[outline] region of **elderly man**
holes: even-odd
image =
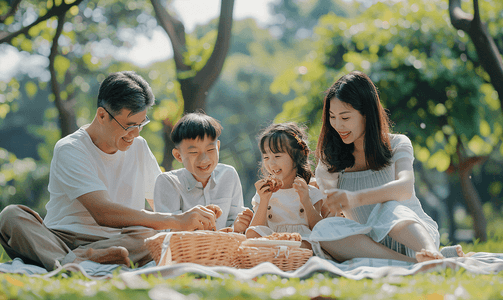
[[[154,96],[148,83],[134,72],[126,71],[111,74],[102,83],[99,91],[96,114],[92,123],[82,127],[75,132],[59,140],[55,147],[51,164],[49,184],[50,200],[46,205],[47,213],[45,220],[27,206],[9,205],[0,213],[0,243],[11,258],[20,257],[24,262],[42,266],[49,270],[54,269],[57,261],[62,264],[87,260],[103,263],[124,264],[137,263],[141,266],[151,260],[150,254],[144,246],[143,240],[164,229],[190,230],[215,228],[215,215],[211,210],[198,206],[180,215],[144,211],[145,199],[152,203],[155,180],[161,171],[145,140],[138,134],[149,121],[146,110],[154,104]]]

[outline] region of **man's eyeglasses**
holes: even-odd
[[[122,125],[118,120],[116,120],[114,116],[103,107],[106,112],[126,131],[130,131],[136,128],[137,128],[140,130],[151,121],[150,120],[147,115],[145,119],[142,123],[136,125],[132,125],[128,127],[127,128]]]

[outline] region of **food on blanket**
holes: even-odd
[[[145,239],[144,243],[146,247],[149,251],[153,259],[156,263],[158,265],[161,258],[162,252],[162,245],[165,238],[168,233],[164,232],[155,235],[149,238]]]
[[[273,193],[277,192],[281,187],[282,187],[283,183],[280,179],[276,178],[271,175],[265,178],[267,182],[263,185],[265,186],[269,186],[269,191]]]
[[[280,232],[276,232],[268,236],[264,236],[263,238],[270,240],[278,240],[297,241],[302,241],[302,238],[300,234],[298,233],[290,233],[286,232],[278,233]]]
[[[217,220],[222,214],[222,211],[220,207],[218,205],[212,204],[210,204],[205,207],[211,210],[215,213],[216,217]]]

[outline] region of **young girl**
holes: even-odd
[[[310,235],[312,229],[322,218],[320,214],[323,195],[318,189],[308,184],[312,176],[308,156],[310,151],[306,141],[307,137],[303,129],[294,123],[283,123],[281,124],[274,124],[265,129],[259,137],[259,146],[262,153],[262,172],[266,177],[257,181],[255,185],[257,192],[252,200],[253,209],[255,213],[246,234],[247,238],[252,238],[269,235],[275,232],[299,233],[304,239]],[[275,192],[271,191],[272,187],[268,183],[268,176],[273,176],[280,184],[280,189]],[[309,247],[304,241],[303,245]]]
[[[414,190],[413,151],[411,141],[404,135],[389,133],[389,119],[380,102],[376,87],[366,75],[360,72],[353,72],[342,77],[327,90],[324,102],[322,127],[317,146],[316,155],[319,162],[315,172],[317,185],[327,196],[325,203],[330,210],[332,216],[338,216],[342,211],[346,218],[332,217],[320,221],[313,230],[311,237],[312,241],[319,241],[322,248],[339,262],[358,257],[368,257],[394,259],[415,262],[444,258],[439,251],[439,234],[437,224],[423,210]],[[449,256],[464,256],[460,246],[451,247]],[[315,253],[323,250],[314,248]]]

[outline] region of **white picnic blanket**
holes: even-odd
[[[157,266],[152,262],[135,270],[123,267],[120,276],[132,288],[142,282],[141,275],[152,275],[170,278],[189,273],[218,278],[223,278],[227,273],[233,276],[238,280],[247,280],[266,274],[277,275],[284,278],[308,278],[318,273],[328,273],[334,276],[339,276],[357,280],[365,278],[379,278],[389,276],[402,276],[411,275],[421,272],[430,272],[450,268],[457,270],[462,268],[474,274],[493,274],[503,271],[503,253],[488,253],[480,252],[471,257],[458,257],[413,264],[401,261],[370,258],[360,258],[341,263],[331,262],[318,257],[311,257],[306,264],[293,272],[284,272],[271,263],[263,263],[251,269],[239,269],[228,267],[210,267],[189,263],[174,264],[167,266]],[[46,277],[51,277],[64,270],[68,271],[79,272],[92,279],[111,279],[113,271],[120,265],[105,265],[89,261],[85,261],[78,264],[67,264],[50,273],[44,269],[36,266],[25,264],[19,259],[15,259],[11,262],[0,264],[0,272],[25,274],[29,276]]]

